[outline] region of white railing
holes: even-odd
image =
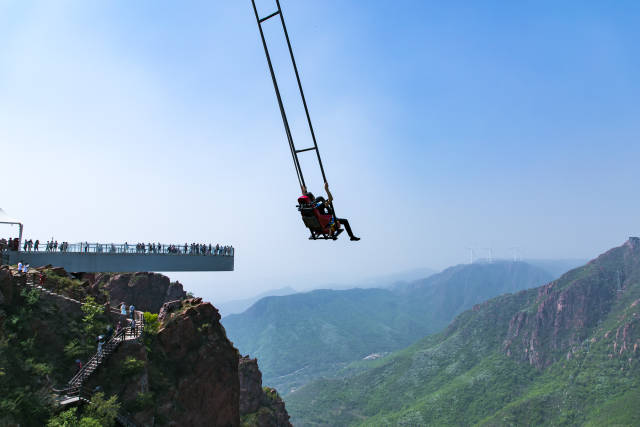
[[[20,251],[27,252],[48,252],[71,253],[137,254],[145,254],[154,255],[158,254],[169,255],[188,255],[211,256],[234,256],[234,250],[233,246],[214,244],[173,244],[151,243],[118,244],[114,243],[84,243],[52,242],[41,243],[37,246],[33,242],[30,244],[24,244]]]

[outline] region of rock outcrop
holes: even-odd
[[[227,338],[223,327],[219,322],[220,316],[216,308],[209,303],[204,303],[199,298],[185,300],[181,307],[165,315],[162,326],[157,335],[158,348],[161,353],[160,359],[172,368],[172,375],[167,377],[172,383],[158,402],[157,412],[165,419],[180,420],[176,425],[205,426],[217,425],[224,426],[236,426],[240,425],[239,412],[239,401],[240,391],[238,371],[238,352]]]
[[[520,311],[512,317],[503,347],[506,354],[519,360],[525,361],[539,369],[546,367],[561,357],[571,358],[571,349],[582,344],[598,324],[613,307],[628,285],[640,281],[640,238],[631,238],[622,246],[608,251],[586,265],[567,273],[557,280],[539,288],[536,300],[528,310]],[[616,339],[620,336],[624,336],[625,328],[616,332]],[[624,347],[632,345],[628,343]]]
[[[258,367],[257,359],[252,359],[246,356],[239,359],[240,401],[240,414],[244,425],[258,426],[263,427],[271,426],[276,427],[287,427],[292,426],[289,420],[289,416],[286,411],[284,402],[273,388],[262,388],[262,375]]]
[[[137,273],[125,273],[119,274],[101,273],[94,276],[93,280],[87,277],[91,282],[91,288],[96,292],[104,290],[108,292],[110,296],[110,302],[113,307],[123,302],[128,306],[132,304],[139,310],[158,313],[163,304],[169,301],[183,299],[187,296],[182,286],[179,282],[170,282],[169,278],[161,274],[144,272]]]

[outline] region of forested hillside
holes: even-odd
[[[222,321],[230,338],[242,353],[250,353],[259,359],[265,382],[286,394],[315,378],[335,375],[348,364],[368,356],[374,358],[405,347],[425,336],[440,331],[459,313],[486,299],[508,292],[514,292],[543,284],[552,279],[545,271],[521,262],[498,262],[456,266],[422,280],[388,289],[321,290],[279,297],[268,297],[259,301],[244,313],[225,317]]]
[[[444,332],[427,338],[402,351],[359,367],[365,371],[346,378],[317,381],[289,395],[286,403],[296,425],[582,425],[638,425],[640,421],[640,319],[640,239],[632,238],[622,246],[611,250],[585,265],[542,287],[497,297],[459,315]]]

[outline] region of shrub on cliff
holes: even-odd
[[[47,424],[47,427],[111,427],[115,425],[117,416],[120,406],[117,402],[117,397],[113,396],[108,399],[104,399],[104,394],[101,392],[93,395],[91,399],[91,404],[83,406],[80,412],[75,408],[64,411],[50,419]]]
[[[8,425],[19,423],[37,425],[47,418],[50,412],[50,399],[46,391],[46,379],[53,369],[47,364],[41,348],[37,346],[31,326],[37,317],[37,303],[41,294],[37,291],[23,289],[20,294],[21,304],[9,304],[3,306],[5,317],[0,333],[0,425]]]
[[[88,337],[96,337],[105,331],[106,323],[102,316],[104,313],[104,307],[96,304],[95,298],[88,296],[85,300],[81,307],[84,317],[83,316],[84,331]]]
[[[83,286],[81,281],[72,279],[66,276],[66,273],[61,269],[52,269],[44,269],[42,273],[46,276],[45,287],[52,290],[57,293],[76,299],[81,300],[87,295],[87,291]]]
[[[104,315],[97,309],[83,312],[77,304],[61,298],[44,294],[39,291],[25,287],[22,279],[5,274],[4,282],[5,298],[0,305],[0,425],[45,425],[54,409],[54,404],[51,394],[51,388],[65,383],[76,371],[74,360],[78,358],[84,360],[95,350],[94,341],[86,337],[87,330],[94,334],[104,323]]]
[[[123,363],[120,371],[121,377],[125,378],[129,378],[133,376],[138,374],[144,370],[145,366],[145,361],[136,358],[132,356],[130,356],[125,359]]]

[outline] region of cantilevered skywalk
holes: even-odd
[[[1,264],[16,264],[20,262],[33,268],[48,265],[63,267],[66,271],[75,272],[132,272],[145,271],[168,272],[191,271],[233,271],[235,249],[230,246],[211,245],[161,244],[146,245],[142,244],[121,244],[77,243],[55,248],[49,248],[45,245],[37,250],[11,250],[6,247],[1,251]]]

